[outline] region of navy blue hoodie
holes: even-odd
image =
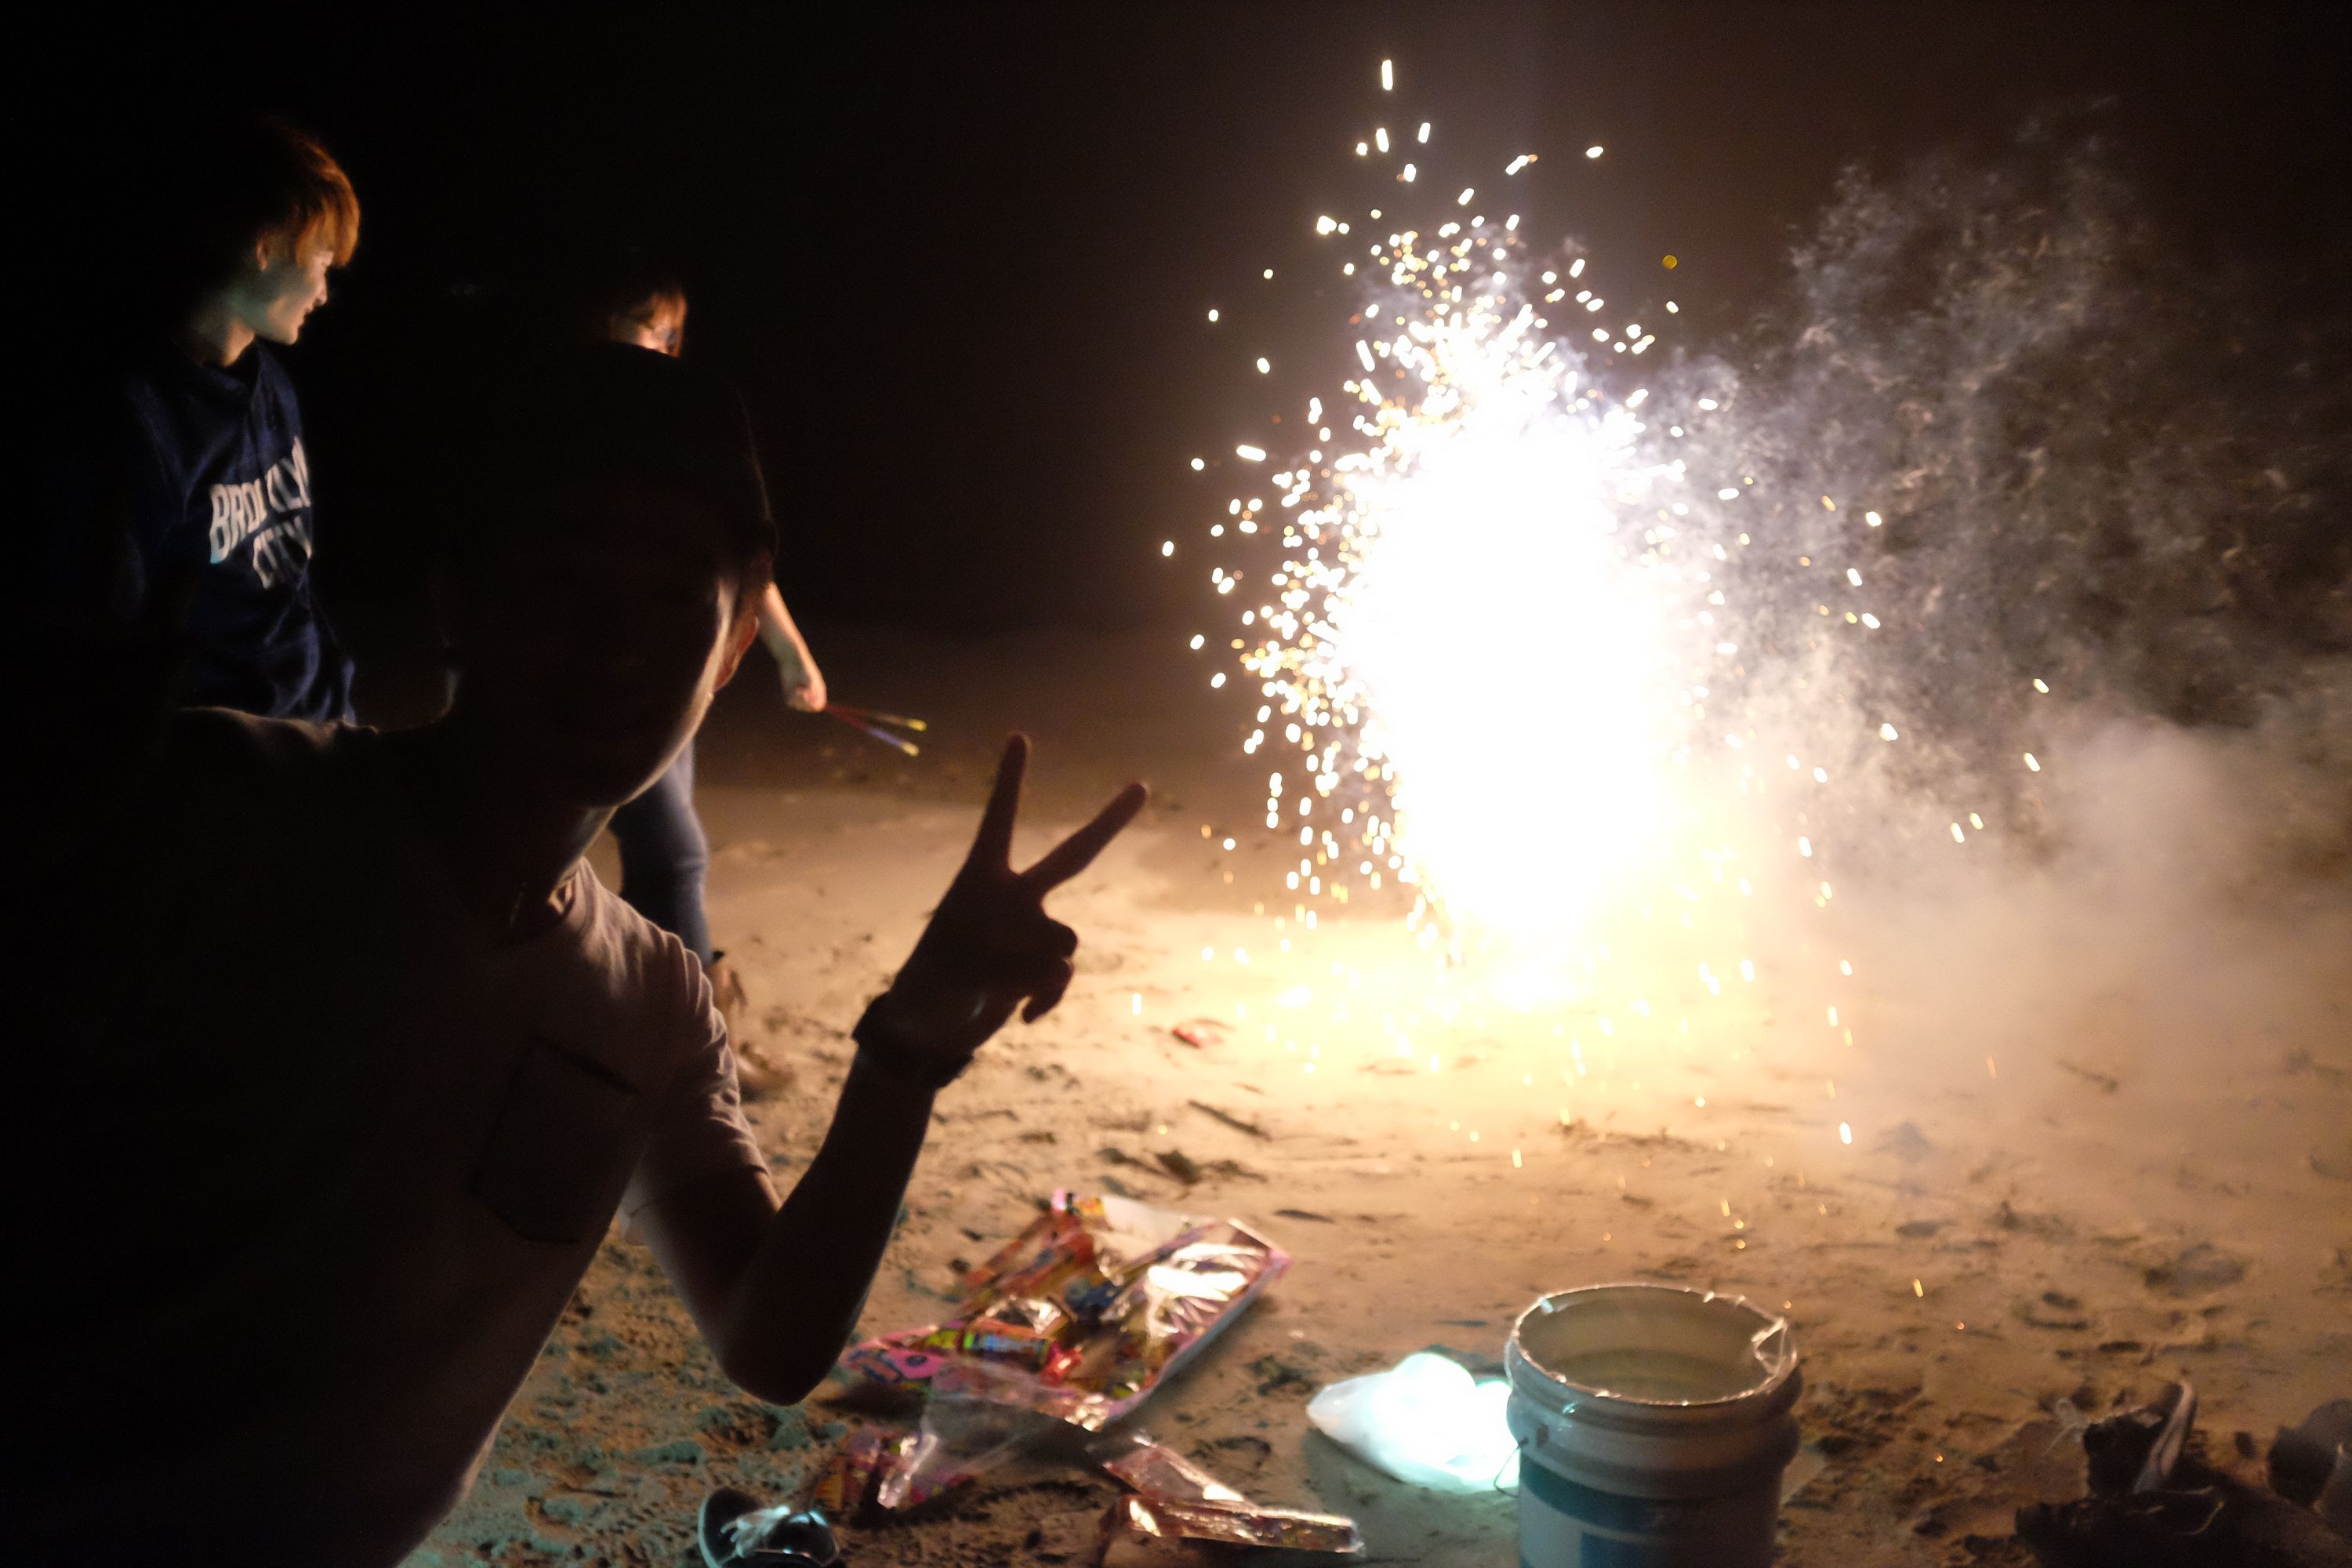
[[[205,366],[171,347],[149,356],[119,386],[115,433],[89,453],[106,471],[82,477],[83,504],[56,507],[48,516],[41,591],[50,613],[134,616],[155,593],[192,579],[193,592],[184,626],[190,654],[183,700],[267,716],[324,721],[349,718],[351,668],[313,599],[310,572],[315,540],[312,496],[296,393],[279,363],[257,342],[229,368]]]

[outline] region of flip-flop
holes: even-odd
[[[755,1499],[734,1489],[720,1489],[705,1499],[699,1512],[698,1535],[702,1559],[708,1568],[835,1568],[841,1561],[837,1544],[823,1512],[814,1509],[796,1510],[786,1506],[764,1507]]]

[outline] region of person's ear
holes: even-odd
[[[257,272],[266,275],[269,272],[275,259],[275,248],[271,237],[265,235],[256,239],[254,247],[254,260]]]
[[[745,583],[739,592],[726,640],[724,659],[713,689],[724,688],[732,679],[760,630],[759,610],[770,578],[767,559],[763,556],[754,571],[747,571]]]

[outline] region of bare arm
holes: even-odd
[[[925,1136],[933,1097],[929,1085],[889,1071],[860,1055],[844,1086],[830,1129],[814,1160],[781,1205],[764,1173],[736,1170],[691,1185],[651,1205],[640,1217],[648,1239],[730,1379],[772,1404],[796,1404],[821,1382],[855,1329],[867,1289],[893,1230],[904,1192]]]
[[[803,710],[822,711],[827,701],[825,682],[776,584],[770,583],[757,608],[761,639],[777,663],[789,705]]]
[[[1023,873],[1012,870],[1008,855],[1028,745],[1017,735],[1009,744],[972,850],[889,990],[870,1007],[855,1030],[859,1049],[818,1156],[780,1205],[765,1176],[746,1171],[711,1178],[655,1203],[641,1216],[649,1239],[728,1374],[752,1394],[779,1404],[798,1402],[822,1380],[853,1331],[924,1138],[934,1095],[1017,1008],[1032,1021],[1055,1006],[1071,979],[1076,933],[1044,913],[1045,893],[1081,871],[1142,806],[1144,789],[1132,784],[1084,827]]]

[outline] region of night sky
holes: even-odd
[[[1158,559],[1162,537],[1190,538],[1229,489],[1185,460],[1223,452],[1337,382],[1338,256],[1308,232],[1318,212],[1348,216],[1382,199],[1351,146],[1375,124],[1436,123],[1423,178],[1492,188],[1513,153],[1544,155],[1513,187],[1528,234],[1585,240],[1629,304],[1665,298],[1669,251],[1683,343],[1722,350],[1776,301],[1786,255],[1849,162],[1887,170],[1939,147],[1997,147],[2031,112],[2100,100],[2159,221],[2184,245],[2308,279],[2338,266],[2346,234],[2334,69],[2311,6],[2032,5],[1265,5],[598,9],[494,16],[367,5],[275,13],[240,6],[167,34],[125,14],[53,58],[62,125],[182,95],[240,98],[316,129],[352,174],[366,210],[362,251],[291,359],[308,397],[327,552],[344,488],[350,560],[378,561],[432,487],[367,439],[393,379],[378,373],[460,287],[494,288],[549,237],[609,231],[649,239],[674,255],[695,291],[688,352],[734,374],[755,410],[787,539],[780,574],[794,604],[810,614],[980,628],[1054,621],[1114,625],[1186,621],[1198,586]],[[1398,61],[1395,97],[1378,91],[1381,58]]]

